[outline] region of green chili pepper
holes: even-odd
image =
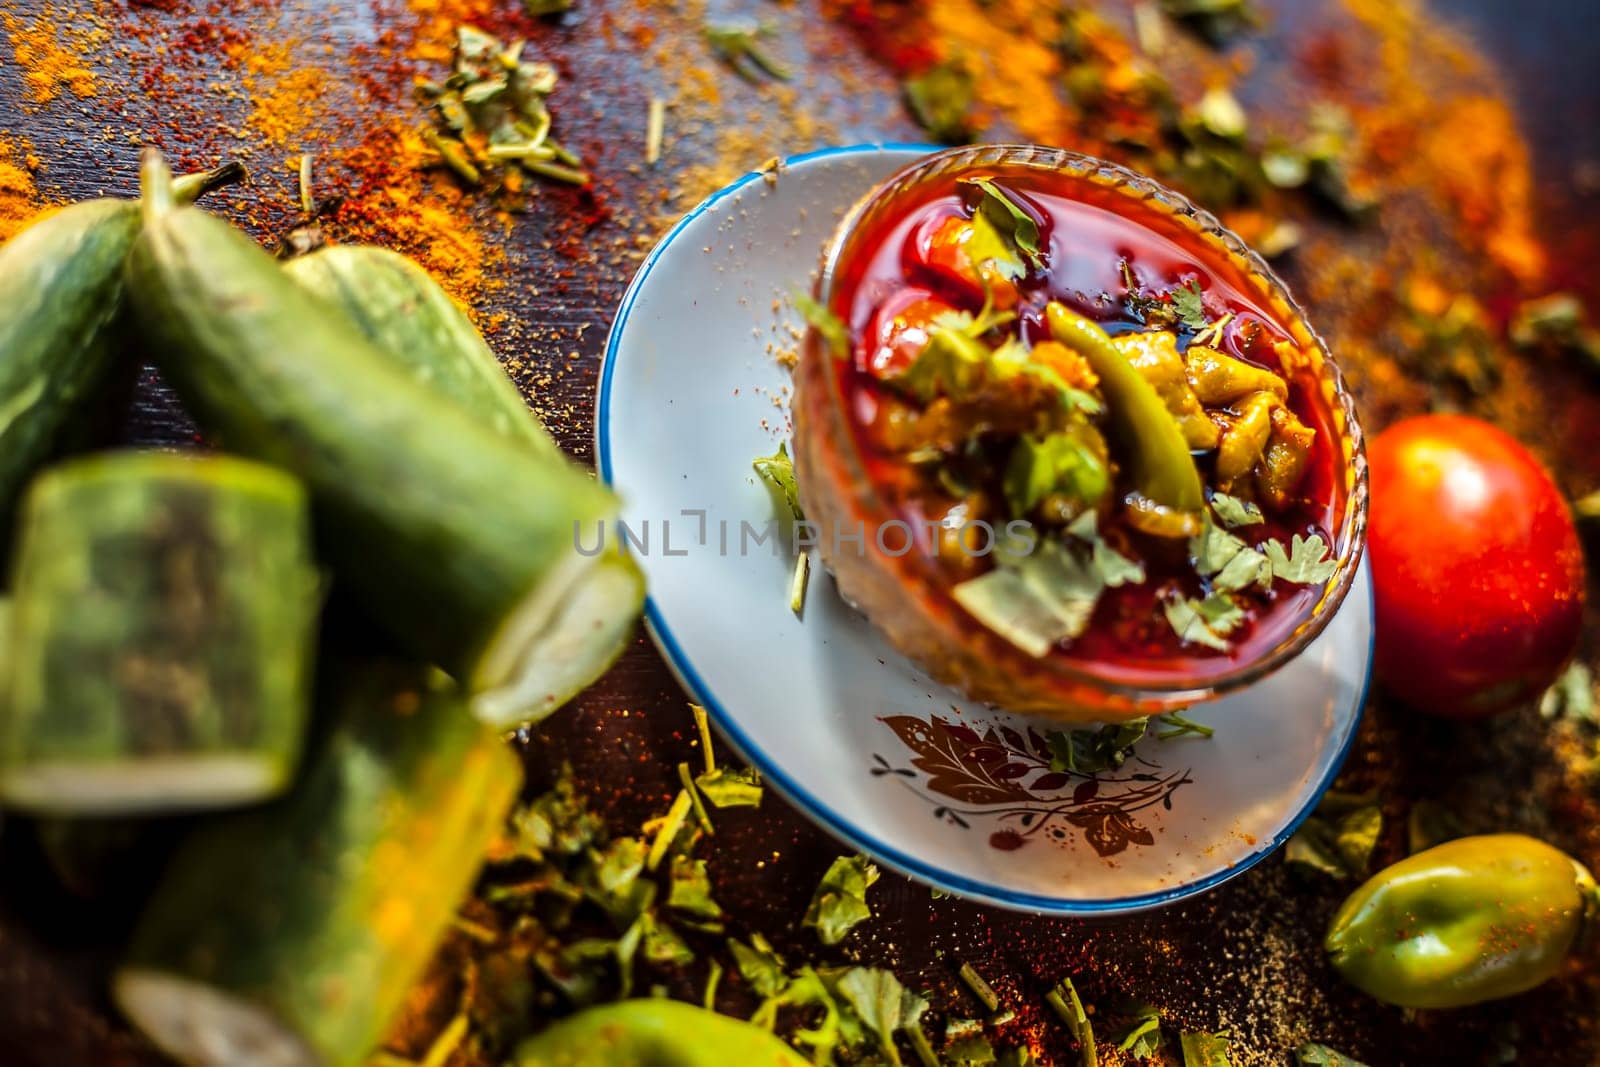
[[[1100,379],[1100,386],[1106,398],[1110,429],[1133,479],[1130,517],[1157,514],[1163,517],[1162,523],[1137,523],[1149,533],[1191,536],[1205,507],[1202,483],[1180,426],[1155,389],[1114,346],[1102,327],[1053,301],[1045,309],[1052,337],[1082,354]]]
[[[1416,1009],[1457,1007],[1517,994],[1549,980],[1582,943],[1600,907],[1594,878],[1580,863],[1549,845],[1519,834],[1498,834],[1457,839],[1413,855],[1373,876],[1344,903],[1332,922],[1324,943],[1335,967],[1347,979],[1373,997]]]
[[[512,1061],[518,1067],[721,1067],[729,1063],[744,1067],[809,1067],[806,1060],[766,1030],[752,1024],[684,1003],[658,997],[623,1001],[584,1010],[522,1043]]]

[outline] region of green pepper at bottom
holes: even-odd
[[[516,1067],[725,1067],[810,1067],[805,1059],[777,1038],[758,1026],[681,1002],[657,998],[642,998],[589,1008],[553,1026],[520,1045],[513,1060]]]
[[[1598,908],[1595,882],[1589,871],[1559,849],[1523,835],[1499,834],[1457,839],[1416,854],[1378,873],[1347,899],[1332,922],[1324,944],[1337,971],[1363,991],[1390,1003],[1417,1008],[1457,1007],[1521,993],[1553,977],[1583,940]]]

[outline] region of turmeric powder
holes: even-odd
[[[0,242],[7,240],[31,221],[40,208],[39,198],[32,172],[26,164],[16,161],[16,144],[0,135]]]
[[[73,17],[79,25],[64,35],[47,16],[42,15],[30,21],[8,13],[1,16],[12,46],[16,64],[21,69],[27,99],[35,105],[50,104],[65,88],[81,100],[96,94],[96,75],[85,63],[85,57],[104,44],[109,36],[105,30],[79,15]]]

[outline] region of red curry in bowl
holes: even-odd
[[[1069,719],[1108,719],[1171,707],[1242,684],[1288,659],[1324,624],[1351,580],[1364,518],[1364,464],[1347,397],[1324,349],[1268,269],[1204,214],[1142,178],[1065,152],[990,147],[947,152],[914,166],[859,205],[830,248],[796,387],[796,461],[802,498],[839,587],[906,653],[977,699]],[[861,541],[833,535],[862,529]]]

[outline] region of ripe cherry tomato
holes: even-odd
[[[1485,717],[1534,697],[1552,682],[1576,648],[1582,620],[1585,580],[1581,546],[1565,501],[1548,474],[1522,445],[1492,425],[1466,416],[1437,415],[1406,419],[1379,435],[1370,449],[1371,494],[1369,547],[1376,601],[1376,674],[1390,691],[1418,709],[1448,717]]]

